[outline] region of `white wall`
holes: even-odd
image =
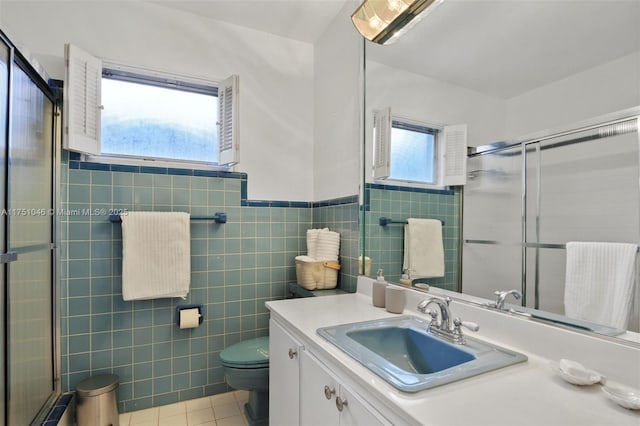
[[[634,53],[552,83],[507,100],[506,131],[508,137],[516,137],[574,123],[609,113],[635,107],[640,105],[640,52]]]
[[[93,55],[122,64],[206,78],[216,81],[233,74],[240,74],[240,124],[241,162],[236,171],[248,172],[248,197],[252,199],[313,201],[313,45],[142,2],[113,2],[107,1],[75,2],[59,1],[25,2],[3,1],[1,21],[2,28],[16,44],[26,46],[40,61],[54,78],[62,78],[63,43],[71,42]]]
[[[360,155],[361,135],[360,108],[362,96],[361,79],[362,37],[358,34],[350,20],[351,13],[358,7],[358,1],[349,0],[330,26],[315,44],[314,59],[314,161],[314,192],[316,201],[357,194],[361,168]]]
[[[367,180],[371,182],[373,110],[391,107],[392,115],[433,125],[468,124],[468,146],[481,145],[501,140],[504,135],[504,116],[506,109],[504,100],[417,74],[390,67],[367,59],[366,66],[366,154]]]

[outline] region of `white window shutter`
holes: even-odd
[[[230,166],[239,163],[239,104],[238,100],[239,96],[239,78],[237,74],[232,76],[221,82],[218,87],[218,106],[219,146],[219,164]]]
[[[443,142],[441,146],[442,157],[441,168],[442,185],[446,186],[463,185],[466,183],[467,149],[467,124],[445,126],[443,132]]]
[[[102,61],[70,44],[65,44],[65,62],[66,63],[64,89],[64,147],[69,150],[96,155],[100,154],[101,104],[101,93]]]
[[[374,130],[373,128],[374,148],[373,175],[374,179],[387,179],[390,175],[390,153],[392,120],[390,107],[385,109],[374,111]]]

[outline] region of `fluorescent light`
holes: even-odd
[[[435,7],[442,3],[443,0],[365,0],[352,15],[351,18],[357,30],[367,39],[373,42],[381,44],[387,44],[395,38],[403,33],[408,29],[407,24],[424,16],[428,11],[432,11]]]

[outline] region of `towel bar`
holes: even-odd
[[[189,220],[204,221],[214,221],[217,223],[227,223],[227,217],[226,213],[218,212],[211,216],[191,216]],[[110,222],[115,223],[123,222],[119,214],[112,214],[109,218]]]
[[[406,224],[409,222],[406,220],[394,220],[390,218],[384,217],[380,217],[379,220],[379,225],[382,226],[386,226],[389,224]],[[444,227],[445,221],[440,220],[440,221]]]

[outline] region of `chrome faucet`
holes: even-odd
[[[513,289],[506,291],[495,291],[493,295],[496,295],[496,299],[493,305],[496,309],[504,310],[504,306],[505,300],[508,295],[512,295],[516,300],[520,300],[522,297],[522,293],[517,290]]]
[[[443,299],[436,297],[431,297],[420,302],[417,307],[417,310],[428,315],[432,318],[426,332],[432,333],[453,343],[462,345],[466,344],[461,328],[463,326],[473,331],[478,331],[479,327],[476,323],[461,321],[461,319],[456,317],[451,322],[451,313],[449,308],[449,304],[451,300],[449,297]],[[434,304],[439,307],[437,311],[427,307],[431,304]]]

